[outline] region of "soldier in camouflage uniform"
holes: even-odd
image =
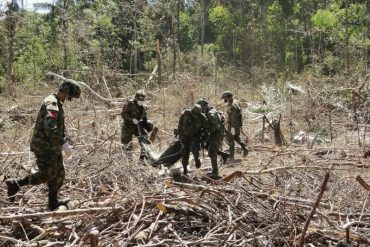
[[[229,156],[229,154],[221,150],[222,145],[225,134],[225,128],[223,118],[221,114],[217,110],[212,107],[210,107],[208,101],[203,98],[198,100],[197,104],[201,105],[202,109],[206,116],[208,121],[207,130],[207,140],[208,156],[210,157],[211,161],[212,168],[212,172],[208,175],[216,179],[220,179],[217,161],[217,155],[220,155],[222,157],[224,164],[225,164]]]
[[[229,91],[225,91],[221,97],[227,105],[227,114],[226,129],[227,131],[226,136],[228,144],[230,148],[230,155],[232,160],[234,160],[235,146],[234,142],[237,142],[241,147],[243,151],[243,157],[247,156],[249,151],[245,143],[240,139],[240,135],[243,122],[242,119],[242,110],[240,106],[238,101],[233,99],[233,94]]]
[[[65,202],[56,197],[63,184],[65,173],[63,162],[62,149],[66,154],[70,155],[72,151],[72,146],[68,144],[65,134],[63,103],[67,100],[74,98],[79,98],[81,92],[80,88],[77,84],[69,82],[63,82],[59,87],[56,93],[45,98],[38,114],[31,141],[31,145],[30,150],[36,155],[36,164],[38,168],[37,172],[18,180],[10,179],[5,181],[7,186],[7,192],[10,199],[14,201],[14,195],[19,191],[21,186],[30,185],[38,185],[43,183],[47,184],[49,190],[48,195],[48,209],[53,210]]]
[[[130,100],[123,106],[122,110],[121,115],[124,121],[122,126],[122,130],[121,141],[125,149],[131,158],[132,147],[132,143],[133,135],[137,137],[140,144],[151,144],[148,138],[148,134],[153,128],[153,124],[147,120],[147,116],[145,107],[143,105],[145,100],[146,94],[143,90],[136,91],[136,93],[134,98]],[[146,156],[143,146],[141,148],[140,160],[144,160]]]
[[[191,109],[184,110],[180,115],[177,133],[181,142],[182,146],[182,158],[183,172],[185,176],[187,173],[187,168],[189,161],[190,152],[192,152],[195,162],[196,167],[198,168],[201,166],[201,162],[199,158],[200,144],[200,137],[201,129],[207,127],[207,120],[206,116],[202,113],[202,109],[199,104],[195,104]]]

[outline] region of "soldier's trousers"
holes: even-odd
[[[233,129],[235,129],[235,134],[233,135],[229,130],[226,136],[227,140],[227,142],[230,148],[229,152],[231,157],[234,158],[235,148],[235,143],[233,142],[237,142],[244,150],[246,147],[246,146],[245,142],[241,140],[240,136],[241,132],[241,128],[239,127]]]
[[[49,194],[53,194],[56,195],[62,186],[65,178],[65,171],[63,163],[63,158],[61,154],[60,155],[50,156],[36,156],[36,163],[38,170],[36,173],[32,174],[28,177],[28,184],[33,185],[38,185],[46,182],[49,189]]]
[[[182,147],[182,152],[181,157],[183,166],[187,166],[189,164],[190,152],[192,153],[195,160],[198,160],[200,155],[199,151],[201,150],[195,146],[193,141],[191,137],[184,137],[179,141],[181,141]]]
[[[218,154],[223,142],[224,136],[223,132],[217,131],[210,133],[209,139],[208,156],[210,157],[212,166],[212,171],[215,173],[219,172],[218,171],[217,158],[217,154]]]
[[[131,152],[132,150],[132,144],[133,136],[139,137],[138,138],[139,143],[143,143],[148,144],[150,143],[147,133],[142,127],[139,135],[139,132],[138,127],[132,124],[125,124],[125,122],[122,126],[121,133],[121,143],[124,144],[124,147],[126,151]],[[145,155],[145,151],[142,146],[141,148],[141,152],[140,157],[146,156]]]

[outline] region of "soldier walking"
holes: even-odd
[[[132,144],[133,136],[136,136],[141,146],[140,160],[143,161],[146,156],[145,150],[142,144],[150,144],[148,137],[148,132],[152,131],[153,125],[147,118],[147,114],[144,105],[146,94],[143,90],[138,90],[133,99],[129,100],[123,107],[122,110],[121,115],[124,121],[122,126],[121,133],[121,141],[130,158],[132,151]]]
[[[57,197],[59,191],[63,184],[65,176],[65,171],[63,163],[62,149],[66,156],[70,156],[72,152],[72,147],[67,141],[65,134],[64,116],[63,103],[67,100],[74,98],[79,98],[81,91],[79,85],[71,82],[63,82],[58,88],[57,92],[45,98],[39,111],[33,132],[30,149],[36,155],[36,164],[38,168],[37,172],[18,180],[12,179],[6,180],[7,190],[7,194],[10,200],[14,201],[15,194],[19,191],[22,186],[31,185],[38,185],[46,182],[48,189],[48,206],[49,210],[54,210],[67,202]]]
[[[235,142],[237,142],[241,147],[243,151],[243,156],[246,157],[249,151],[245,143],[240,139],[240,135],[243,123],[242,116],[242,110],[237,100],[233,99],[233,94],[229,91],[225,91],[221,97],[227,105],[227,114],[226,129],[227,131],[226,136],[228,144],[230,148],[230,152],[231,160],[234,160],[235,152]]]
[[[212,168],[212,172],[207,175],[215,179],[220,179],[219,171],[217,161],[217,155],[220,155],[222,157],[224,164],[228,160],[229,154],[221,150],[222,145],[225,134],[225,128],[222,116],[217,110],[210,106],[206,99],[202,98],[196,103],[202,106],[203,111],[206,116],[208,121],[207,132],[209,133],[207,137],[207,141],[208,155],[210,157],[211,161]]]
[[[202,109],[199,104],[195,104],[191,109],[184,110],[180,115],[177,134],[182,145],[182,153],[181,155],[184,175],[186,175],[188,171],[187,168],[189,161],[190,152],[192,152],[195,162],[196,168],[200,168],[201,162],[199,158],[200,144],[200,140],[201,136],[200,135],[202,128],[206,128],[207,124],[207,120],[206,116],[202,113]]]

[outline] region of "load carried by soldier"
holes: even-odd
[[[208,155],[211,161],[212,171],[206,175],[214,179],[220,178],[217,156],[218,154],[222,159],[224,165],[230,157],[233,162],[235,154],[235,147],[234,142],[240,143],[245,158],[249,151],[245,143],[240,139],[240,135],[242,126],[242,111],[237,101],[233,99],[231,91],[225,91],[221,97],[227,105],[227,111],[226,120],[222,113],[211,107],[208,101],[204,98],[199,99],[193,107],[182,112],[179,118],[178,127],[175,131],[176,140],[172,142],[169,146],[158,158],[150,151],[150,147],[143,144],[146,148],[148,157],[151,165],[156,166],[160,165],[171,166],[181,159],[184,176],[188,174],[188,170],[190,153],[193,155],[195,168],[201,168],[200,150],[208,150]],[[229,146],[228,152],[221,150],[225,135]]]
[[[234,159],[234,140],[241,145],[244,155],[248,153],[247,145],[239,139],[242,126],[242,113],[239,105],[229,90],[221,95],[228,107],[226,121],[222,113],[211,107],[207,99],[201,97],[192,107],[182,111],[179,117],[177,129],[175,129],[175,139],[163,153],[156,157],[150,147],[151,141],[147,134],[153,130],[153,124],[147,119],[147,110],[144,105],[146,94],[143,90],[138,90],[132,99],[123,105],[121,115],[123,119],[121,141],[127,156],[131,160],[133,148],[133,135],[137,138],[141,148],[139,159],[143,164],[148,163],[154,166],[164,165],[171,166],[181,159],[183,175],[188,175],[190,158],[190,152],[194,159],[194,165],[197,169],[201,168],[202,162],[200,156],[200,150],[207,150],[213,170],[206,175],[213,179],[220,179],[217,155],[221,157],[223,165],[229,158]],[[43,102],[37,118],[31,142],[31,151],[35,154],[38,171],[21,179],[9,179],[5,181],[7,188],[8,197],[13,200],[16,194],[22,186],[46,183],[49,189],[48,200],[48,209],[54,210],[68,201],[57,197],[58,193],[63,184],[65,174],[62,150],[66,158],[71,155],[73,147],[68,143],[65,133],[63,103],[67,100],[80,97],[81,91],[78,84],[67,81],[60,84],[56,93],[45,98]],[[229,153],[222,150],[225,135],[229,146]]]

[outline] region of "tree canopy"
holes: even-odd
[[[45,80],[47,71],[67,73],[78,70],[99,71],[114,71],[124,73],[150,72],[157,63],[156,39],[160,45],[160,53],[165,69],[174,71],[180,68],[181,58],[189,54],[200,55],[200,48],[215,58],[218,66],[235,66],[248,73],[256,67],[267,67],[283,73],[301,73],[305,71],[312,73],[327,75],[356,72],[364,73],[368,70],[370,39],[369,31],[370,21],[370,12],[369,1],[361,0],[329,0],[323,1],[307,0],[299,1],[265,0],[261,1],[251,0],[192,0],[128,0],[124,1],[90,0],[59,0],[52,4],[37,4],[33,11],[25,10],[15,1],[8,2],[7,6],[1,7],[0,22],[0,86],[9,83],[33,83]],[[190,68],[181,65],[181,69]]]

